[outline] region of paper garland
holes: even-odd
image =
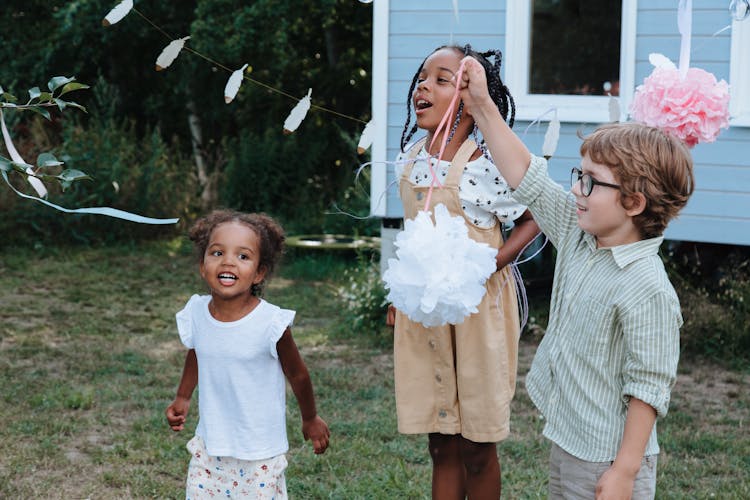
[[[553,156],[558,144],[560,133],[561,124],[557,116],[556,110],[553,117],[550,121],[546,132],[544,138],[542,149],[542,155],[548,160]]]
[[[108,13],[102,21],[102,25],[106,27],[115,24],[124,18],[133,8],[133,0],[123,0]]]
[[[310,87],[306,96],[302,98],[292,110],[286,119],[283,126],[283,131],[285,134],[289,134],[296,130],[304,119],[311,105],[311,96],[312,90]]]
[[[311,88],[307,96],[300,99],[287,118],[284,127],[284,133],[289,134],[296,130],[304,119],[309,109],[313,107],[362,123],[364,121],[318,106],[313,106],[310,99]],[[177,57],[190,36],[172,40],[162,51],[157,58],[155,66],[156,71],[161,71],[169,67]],[[245,64],[241,69],[233,71],[224,89],[225,104],[229,104],[235,99],[244,78],[244,72],[249,64]],[[123,0],[112,9],[102,21],[103,26],[109,26],[122,20],[130,11],[134,9],[132,0]],[[360,138],[360,146],[358,146],[358,154],[362,154],[371,144],[374,130],[365,128]],[[250,79],[255,83],[261,84],[269,89],[294,99],[294,97],[276,89]],[[454,0],[454,6],[456,10],[458,1]],[[141,13],[136,10],[139,15],[148,21]],[[159,27],[149,21],[154,26],[163,32]],[[198,55],[210,61],[211,59]]]
[[[234,71],[231,75],[226,84],[224,92],[225,102],[227,104],[231,103],[237,94],[242,83],[244,70],[249,66],[246,62],[240,69]]]
[[[156,71],[161,71],[169,67],[177,57],[184,46],[185,42],[191,37],[187,36],[171,42],[165,47],[157,58],[155,65]]]

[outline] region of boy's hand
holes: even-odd
[[[596,500],[630,500],[632,496],[632,492],[634,487],[635,477],[621,470],[613,465],[600,478],[596,486]]]
[[[184,429],[184,427],[190,404],[190,400],[182,397],[176,397],[174,401],[167,407],[165,413],[168,423],[174,432],[178,432]]]
[[[311,440],[315,453],[320,454],[324,453],[328,447],[329,443],[330,432],[326,422],[317,415],[309,420],[303,420],[303,427],[302,425],[303,436],[305,440]]]

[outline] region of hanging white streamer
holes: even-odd
[[[681,40],[679,66],[680,76],[684,79],[687,73],[690,63],[690,56],[692,28],[692,0],[680,0],[678,8],[678,28],[681,35]]]
[[[6,148],[13,162],[20,164],[27,165],[27,164],[17,151],[12,141],[8,130],[4,121],[4,117],[2,113],[2,109],[0,109],[0,125],[2,129],[2,133]],[[26,167],[27,179],[30,184],[38,194],[41,197],[46,197],[48,193],[46,188],[40,179],[34,177],[34,172],[32,166]]]
[[[180,218],[160,219],[151,218],[108,207],[93,207],[74,209],[68,209],[54,204],[43,199],[27,195],[18,191],[13,187],[8,178],[7,172],[3,170],[1,173],[5,181],[12,190],[21,197],[39,202],[63,212],[68,213],[77,213],[86,214],[103,215],[126,220],[137,223],[162,225],[167,224],[174,224],[178,222]]]

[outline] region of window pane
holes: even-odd
[[[619,95],[620,38],[621,34],[621,0],[533,0],[529,90],[530,94],[607,95]]]

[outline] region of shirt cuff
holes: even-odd
[[[627,406],[629,403],[630,398],[636,398],[651,406],[655,409],[658,419],[667,416],[670,399],[671,391],[667,388],[650,387],[642,384],[630,383],[623,386],[623,400]]]

